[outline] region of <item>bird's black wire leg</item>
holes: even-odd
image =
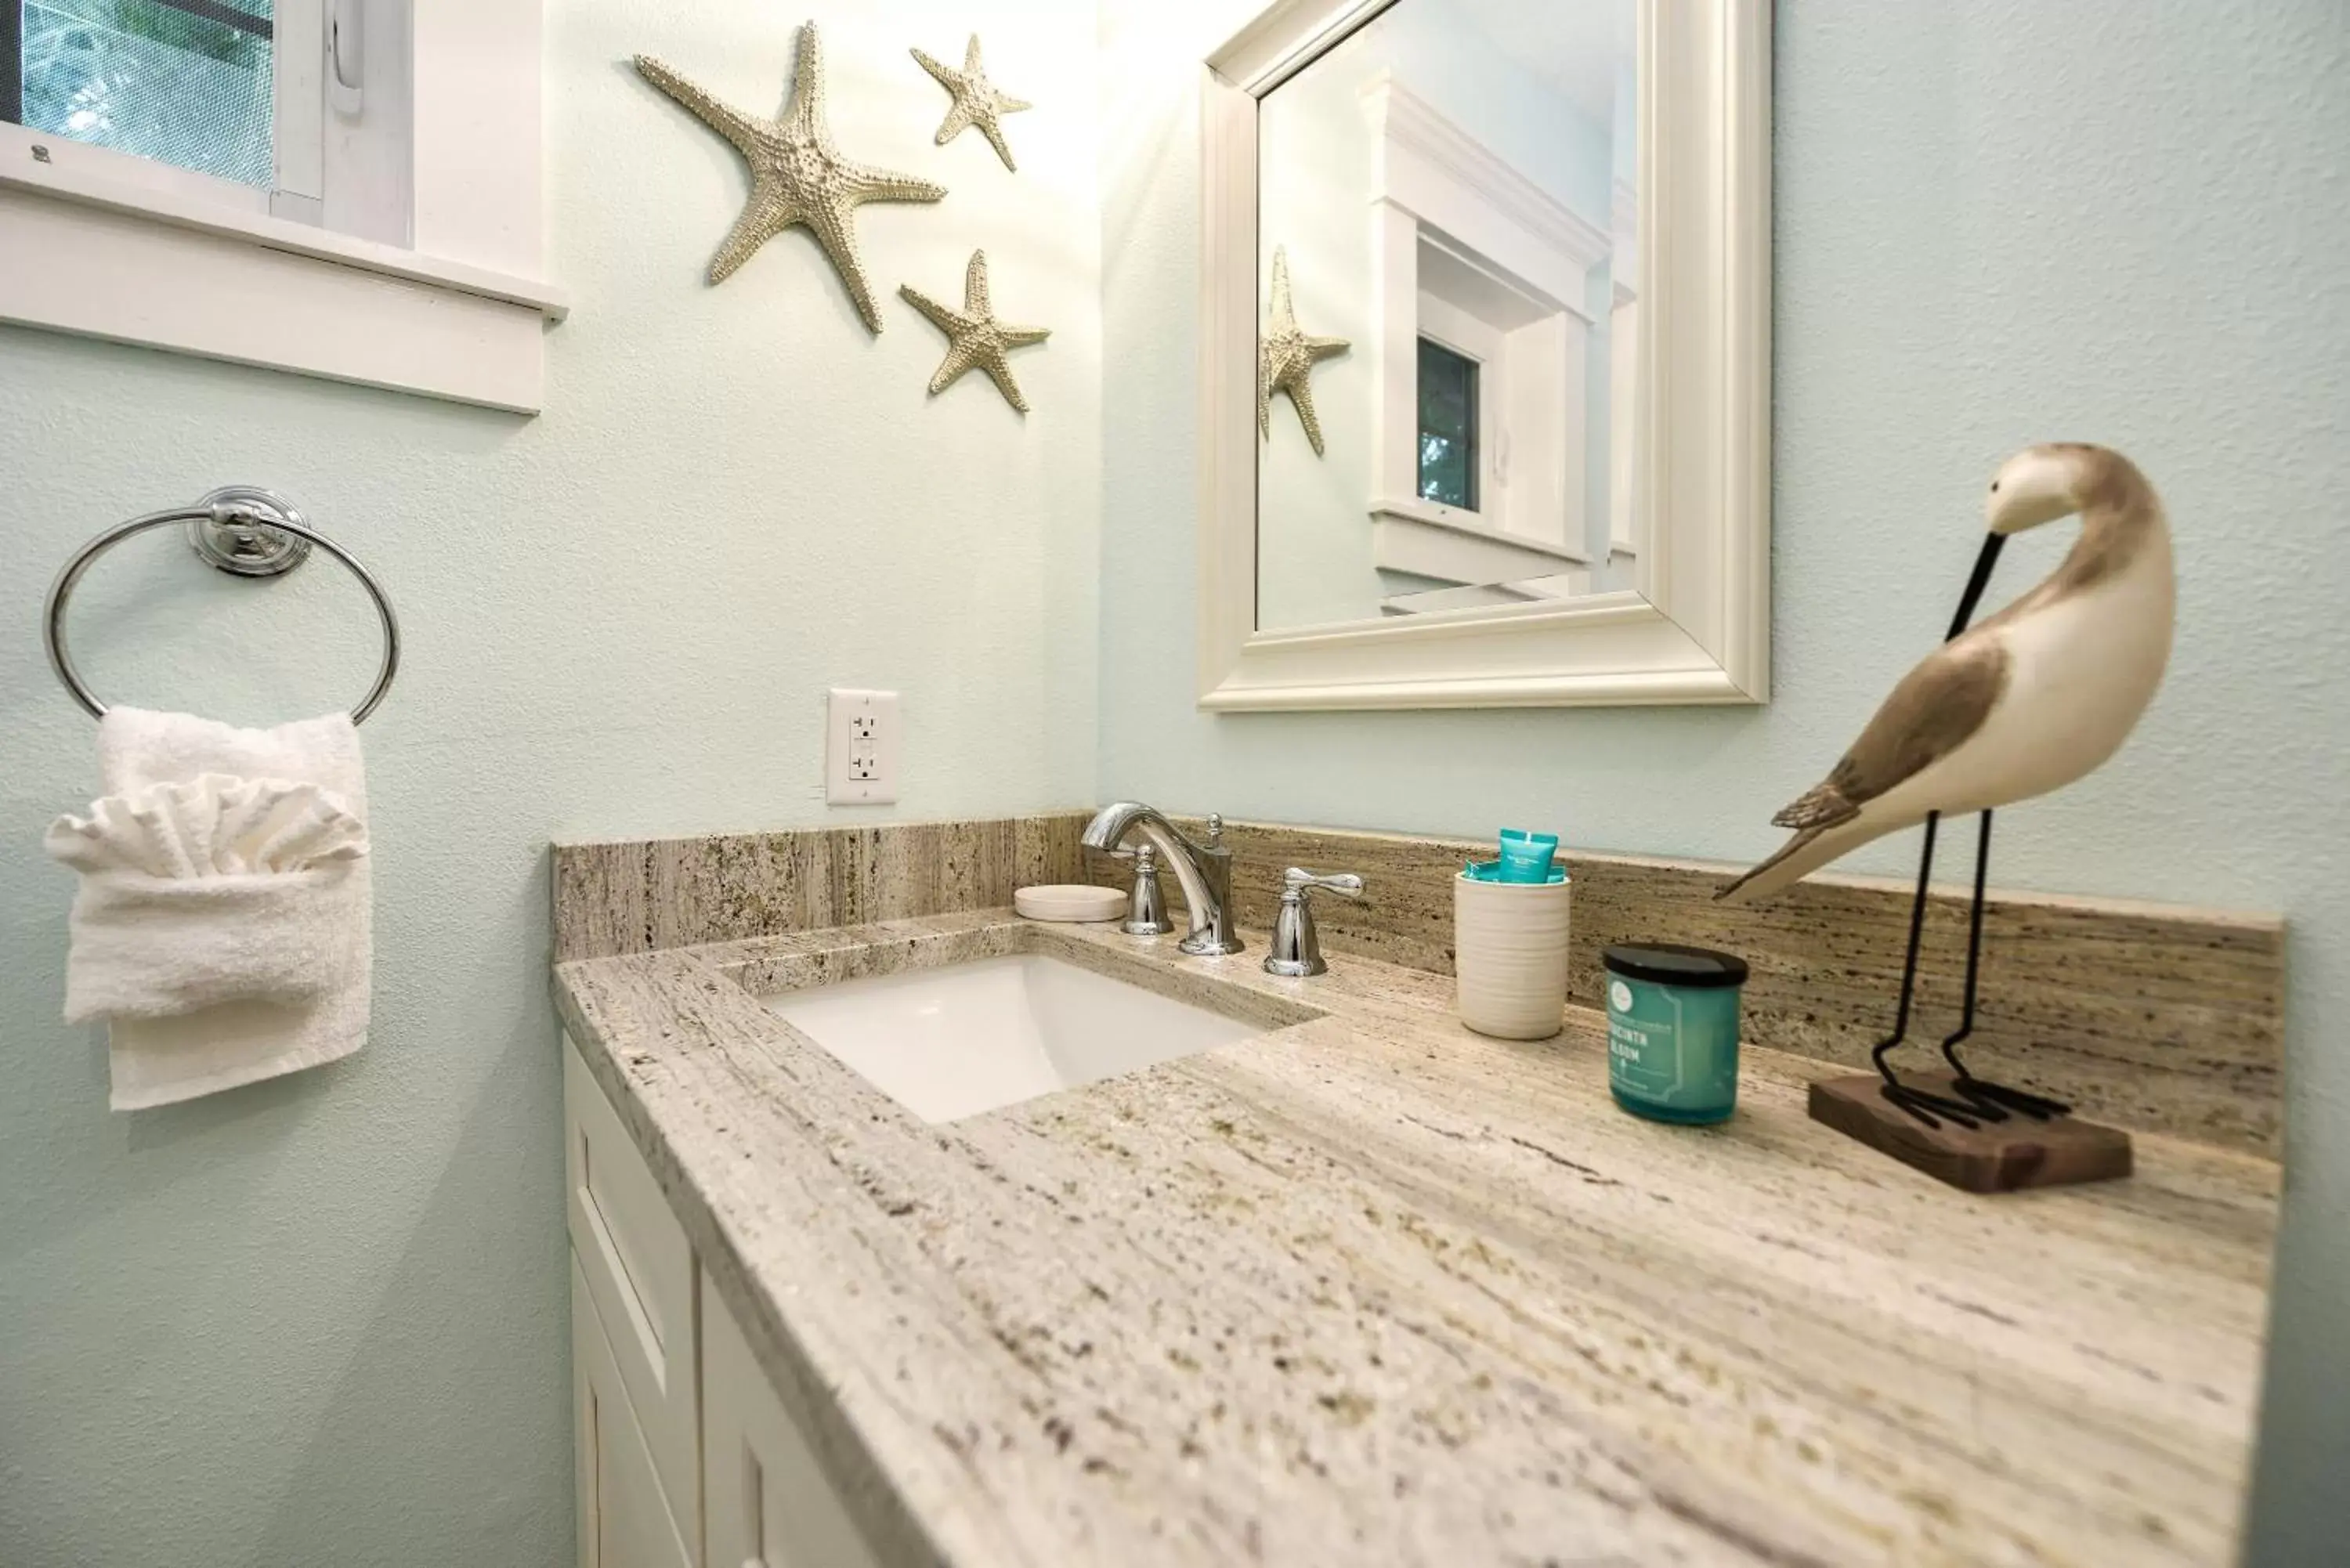
[[[1970,1130],[1980,1127],[1979,1117],[2002,1118],[2004,1111],[1987,1111],[1973,1102],[1950,1099],[1903,1085],[1886,1059],[1890,1051],[1904,1043],[1909,1020],[1939,813],[1929,813],[1926,819],[1921,864],[1912,913],[1894,1033],[1872,1049],[1872,1061],[1883,1080],[1882,1096],[1930,1128],[1939,1128],[1943,1116]]]
[[[1981,815],[1970,911],[1961,1026],[1942,1042],[1941,1053],[1955,1075],[1954,1090],[1996,1121],[2009,1109],[2043,1121],[2068,1114],[2070,1107],[2064,1103],[1973,1076],[1957,1054],[1957,1046],[1971,1034],[1974,1025],[1992,812],[1987,809]]]
[[[1895,1033],[1874,1048],[1872,1059],[1884,1081],[1883,1096],[1930,1128],[1939,1127],[1938,1115],[1972,1131],[1981,1120],[2002,1121],[2009,1113],[1990,1097],[1953,1100],[1902,1085],[1884,1058],[1905,1039],[1913,993],[1939,812],[1926,815],[1923,853],[1913,908]],[[1988,535],[1946,635],[1946,643],[1965,631],[2002,553],[2005,536],[1995,532]],[[1966,1018],[1960,1032],[1944,1044],[1947,1057],[1950,1044],[1970,1032],[1980,938],[1981,898],[1990,820],[1986,811],[1979,851],[1966,990]],[[1953,1055],[1960,1085],[1970,1081]]]

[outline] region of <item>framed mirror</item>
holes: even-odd
[[[1208,59],[1204,108],[1200,704],[1232,711],[1765,701],[1769,662],[1769,6],[1762,0],[1281,0]]]

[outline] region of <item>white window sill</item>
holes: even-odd
[[[543,405],[543,328],[568,313],[565,294],[543,282],[107,178],[95,149],[0,125],[0,320],[531,414]]]
[[[1369,509],[1373,523],[1373,560],[1376,566],[1455,583],[1495,583],[1549,576],[1585,566],[1586,557],[1560,543],[1503,532],[1482,522],[1476,514],[1413,497],[1376,498]]]

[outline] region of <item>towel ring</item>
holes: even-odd
[[[383,659],[375,682],[349,716],[356,726],[380,704],[392,684],[400,661],[400,638],[396,615],[380,584],[353,555],[311,526],[290,503],[265,488],[230,485],[209,493],[192,507],[153,513],[124,522],[93,538],[63,568],[48,590],[44,611],[44,640],[49,664],[78,703],[96,718],[108,711],[82,679],[69,654],[63,623],[68,597],[91,565],[111,546],[140,533],[177,523],[186,523],[189,543],[199,557],[217,569],[242,576],[275,576],[296,568],[316,546],[336,558],[356,576],[380,613],[384,639]]]

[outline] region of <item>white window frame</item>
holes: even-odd
[[[1365,350],[1375,389],[1369,502],[1374,566],[1487,592],[1434,599],[1419,595],[1391,597],[1383,608],[1555,598],[1555,593],[1509,585],[1561,578],[1589,565],[1585,479],[1590,454],[1569,433],[1588,431],[1584,369],[1591,325],[1586,306],[1591,273],[1609,259],[1610,236],[1558,202],[1387,71],[1365,83],[1360,99],[1378,153],[1371,206],[1375,331]],[[1418,342],[1430,337],[1480,364],[1479,507],[1458,508],[1421,498],[1418,483]],[[1454,293],[1428,265],[1431,249],[1484,303]]]
[[[527,413],[543,406],[545,325],[568,313],[564,294],[544,279],[540,130],[540,0],[467,0],[463,5],[375,0],[319,0],[278,8],[277,109],[313,104],[321,134],[306,143],[278,138],[280,198],[202,174],[0,122],[0,320]],[[404,99],[408,125],[369,140],[327,56],[335,27],[356,17],[366,30],[365,89],[387,109]],[[400,147],[407,152],[406,192],[390,182]],[[338,189],[337,169],[376,175]]]
[[[1434,340],[1479,364],[1479,504],[1461,519],[1535,544],[1578,563],[1588,556],[1584,487],[1588,434],[1584,384],[1588,324],[1581,314],[1517,289],[1487,273],[1483,293],[1506,298],[1509,326],[1490,317],[1486,302],[1456,296],[1424,269],[1416,294],[1417,337]],[[1414,384],[1413,413],[1412,441],[1411,496],[1417,498],[1417,343],[1389,364],[1382,354],[1379,374],[1410,374]],[[1375,514],[1390,507],[1394,498],[1379,492],[1385,468],[1374,474]],[[1481,271],[1474,261],[1453,253],[1463,267]]]
[[[1610,450],[1609,454],[1609,542],[1611,556],[1628,559],[1638,556],[1636,486],[1638,483],[1636,432],[1638,411],[1637,370],[1641,313],[1636,281],[1639,273],[1636,190],[1629,182],[1618,182],[1614,189],[1612,230],[1614,240],[1609,337]]]

